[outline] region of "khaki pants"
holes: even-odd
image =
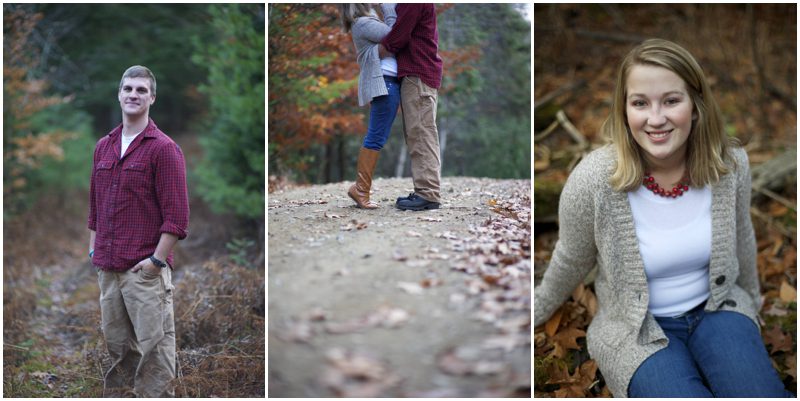
[[[436,125],[436,115],[438,91],[426,85],[416,76],[407,76],[402,79],[401,92],[401,99],[405,137],[411,160],[411,170],[414,186],[414,192],[426,200],[433,202],[440,202],[440,184],[441,168],[440,149],[438,131]]]
[[[107,272],[98,269],[98,280],[100,288],[100,300],[102,320],[102,328],[112,364],[104,379],[104,396],[122,396],[126,390],[132,389],[138,397],[168,397],[175,396],[172,381],[176,376],[175,363],[176,354],[173,303],[173,287],[171,281],[171,268],[163,268],[160,275],[152,276],[143,270],[136,272]]]

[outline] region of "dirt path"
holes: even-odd
[[[102,375],[110,364],[100,326],[99,290],[95,271],[87,257],[86,203],[87,193],[76,190],[74,195],[61,198],[47,196],[28,213],[4,224],[4,397],[102,397]],[[191,197],[190,236],[175,247],[176,269],[174,273],[176,326],[181,377],[176,389],[177,395],[188,397],[264,397],[264,279],[263,270],[233,265],[227,257],[226,244],[234,238],[253,238],[255,230],[235,227],[230,216],[216,215],[197,197]],[[201,152],[193,135],[176,136],[186,154],[190,170]],[[249,258],[259,251],[250,251]]]
[[[468,178],[446,178],[442,187],[443,200],[442,209],[422,212],[403,212],[392,207],[397,196],[409,194],[411,179],[376,179],[371,198],[382,205],[377,211],[356,209],[346,194],[349,182],[293,189],[270,194],[268,208],[268,303],[269,397],[380,396],[524,396],[530,393],[530,181],[500,180]]]

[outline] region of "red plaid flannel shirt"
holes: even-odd
[[[171,233],[182,239],[187,236],[189,209],[184,156],[179,146],[158,128],[151,119],[146,127],[129,146],[124,157],[120,160],[122,124],[98,141],[94,153],[94,163],[90,183],[90,210],[87,228],[96,232],[95,246],[92,260],[94,265],[110,271],[126,271],[154,253],[162,233]],[[172,266],[173,256],[171,251],[166,261]]]
[[[398,79],[407,76],[417,76],[427,85],[436,89],[440,89],[442,77],[442,61],[438,54],[438,34],[435,8],[433,4],[415,4],[400,4],[396,5],[397,19],[392,29],[384,38],[381,43],[388,51],[394,53],[398,64]]]

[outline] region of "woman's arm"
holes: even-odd
[[[352,32],[354,38],[362,38],[374,43],[377,44],[391,31],[390,27],[376,17],[359,17],[353,25]]]
[[[585,160],[577,166],[568,179],[561,194],[559,204],[559,239],[556,244],[550,263],[540,286],[534,289],[534,327],[544,324],[563,303],[595,265],[597,250],[594,234],[595,209],[594,196],[597,187],[598,173],[596,164]]]
[[[757,253],[755,236],[750,214],[751,196],[751,179],[748,156],[743,149],[734,149],[733,152],[740,152],[740,157],[735,158],[737,163],[736,172],[737,176],[736,199],[736,249],[740,272],[736,283],[751,295],[757,313],[761,308],[761,300],[759,278],[756,265]]]
[[[381,6],[385,24],[391,28],[395,23],[397,19],[396,8],[397,3],[382,3]]]

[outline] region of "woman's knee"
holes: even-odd
[[[703,378],[686,347],[676,339],[670,337],[670,346],[657,352],[644,361],[635,372],[629,384],[628,396],[633,398],[648,397],[710,397],[711,393],[704,383]]]

